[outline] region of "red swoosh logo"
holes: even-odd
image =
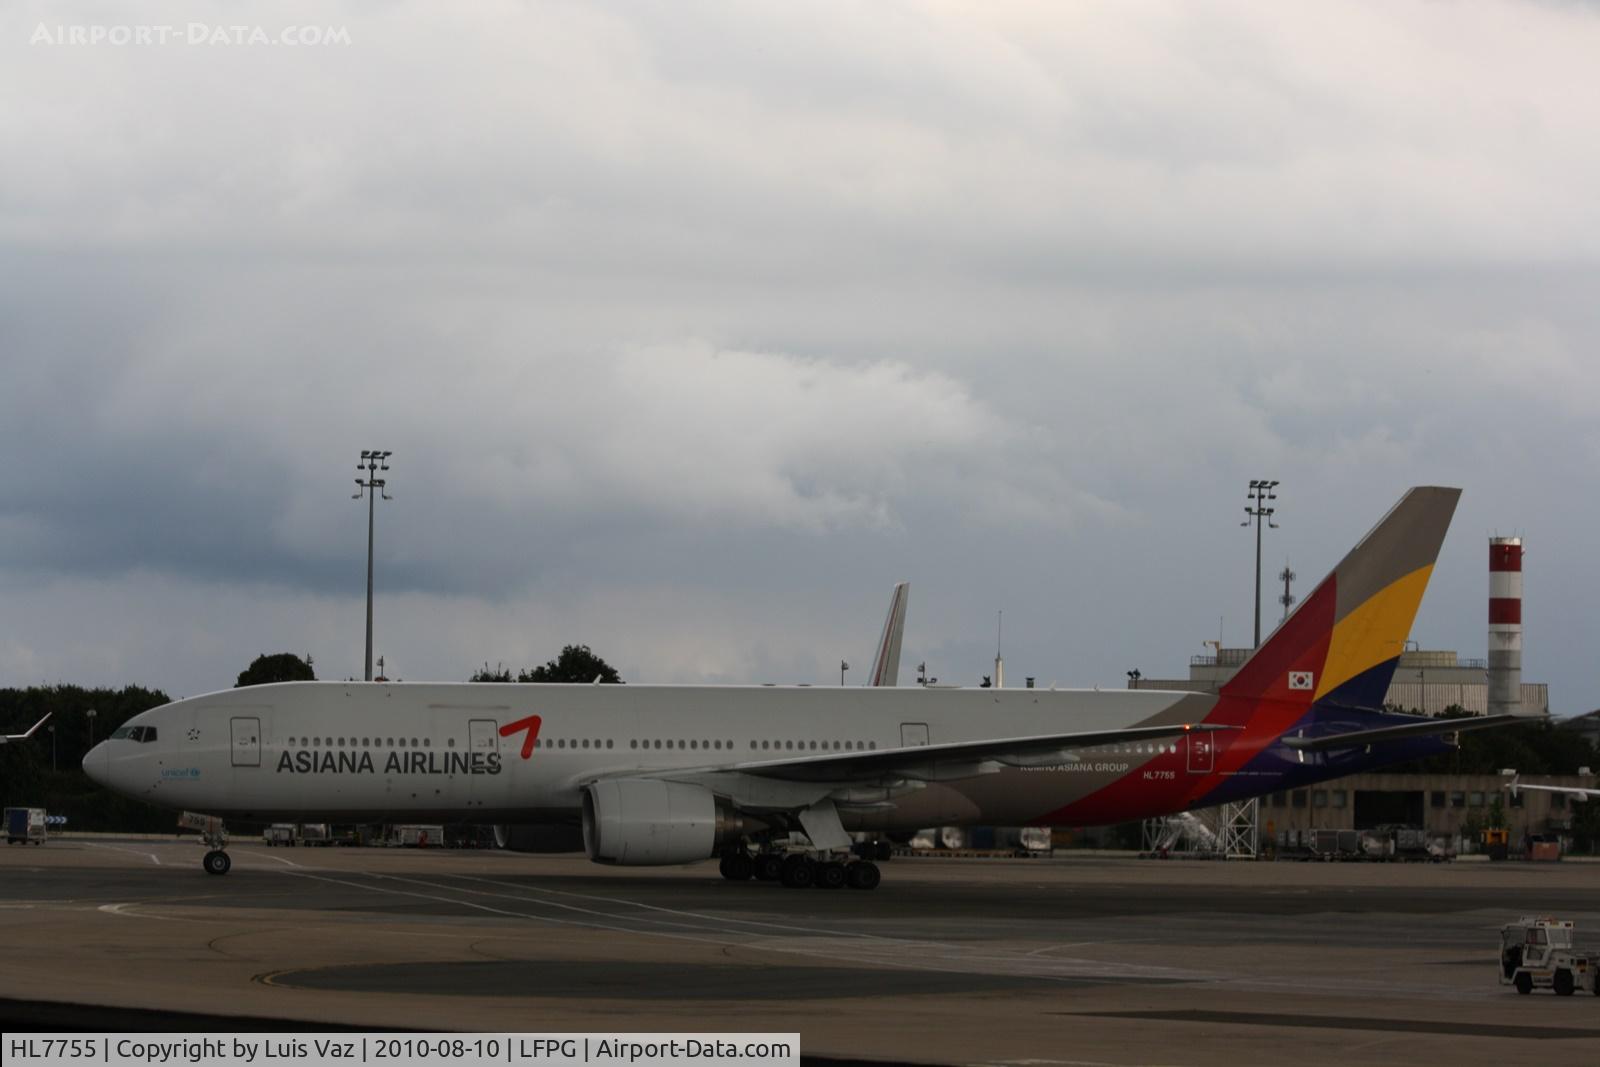
[[[498,733],[503,737],[508,737],[516,733],[526,731],[526,735],[521,748],[521,758],[525,760],[530,758],[539,732],[542,721],[540,715],[534,715],[500,726]]]

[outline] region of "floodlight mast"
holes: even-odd
[[[389,470],[387,459],[393,452],[382,450],[362,450],[357,466],[358,471],[365,471],[367,475],[366,481],[359,477],[355,481],[359,488],[357,493],[352,495],[352,499],[360,499],[365,493],[369,503],[366,603],[365,679],[370,682],[373,677],[373,567],[375,503],[380,494],[384,500],[394,499],[386,490],[386,479],[377,477],[378,472]]]
[[[1257,530],[1254,611],[1254,647],[1259,648],[1261,640],[1261,567],[1263,519],[1270,528],[1279,528],[1271,519],[1276,509],[1267,503],[1276,499],[1274,489],[1280,483],[1276,480],[1250,480],[1247,498],[1250,502],[1245,508],[1247,518],[1240,526],[1249,526],[1254,521]]]

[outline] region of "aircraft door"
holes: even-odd
[[[231,740],[232,767],[260,767],[260,719],[255,717],[237,717],[231,719]]]
[[[1213,772],[1215,755],[1215,739],[1210,733],[1191,733],[1186,735],[1188,772],[1192,774],[1206,774]]]
[[[496,745],[495,740],[497,729],[495,721],[483,719],[474,719],[469,721],[469,753],[486,753],[495,751]]]
[[[925,723],[902,723],[900,728],[902,747],[926,746],[930,744],[929,726]]]

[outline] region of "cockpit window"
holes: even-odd
[[[111,732],[110,739],[129,739],[133,728],[127,726],[120,726]]]
[[[153,726],[141,727],[142,733],[137,739],[141,742],[146,743],[157,741],[157,728]]]

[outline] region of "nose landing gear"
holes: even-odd
[[[203,860],[203,867],[209,875],[225,875],[231,869],[231,860],[226,851],[227,833],[220,817],[184,812],[179,817],[179,827],[198,830],[202,842],[208,849]]]

